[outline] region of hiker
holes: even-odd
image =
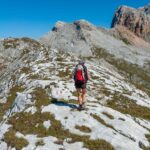
[[[89,73],[86,66],[85,67],[85,62],[83,61],[79,61],[79,62],[74,69],[73,74],[73,78],[75,82],[75,86],[77,90],[78,97],[79,109],[80,110],[84,109],[85,105],[85,104],[86,100],[85,102],[86,89],[86,85],[88,80],[90,79],[89,74]]]

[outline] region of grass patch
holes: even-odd
[[[90,77],[93,79],[91,80],[97,80],[101,77],[94,75]]]
[[[41,78],[40,77],[38,74],[31,74],[29,77],[29,78],[34,80],[35,78],[36,80]]]
[[[2,120],[3,115],[7,112],[5,111],[8,111],[8,109],[10,109],[14,101],[17,96],[16,94],[17,92],[21,92],[24,91],[24,88],[20,86],[16,85],[17,86],[13,86],[10,90],[9,95],[7,98],[7,102],[3,104],[0,104],[0,117]]]
[[[72,94],[73,96],[77,97],[78,96],[77,91],[73,91]]]
[[[21,137],[21,138],[16,137],[16,132],[12,129],[9,130],[9,131],[4,134],[4,140],[7,144],[13,148],[14,148],[15,146],[16,150],[21,150],[21,149],[29,144],[27,140]]]
[[[78,104],[78,101],[76,100],[71,99],[67,102],[69,103],[76,104]]]
[[[61,121],[56,120],[52,114],[48,113],[44,113],[36,112],[36,113],[32,115],[29,113],[19,113],[14,116],[10,118],[8,123],[12,124],[15,131],[18,131],[24,134],[35,134],[41,137],[49,136],[50,135],[55,137],[58,138],[59,141],[63,141],[67,138],[69,138],[73,140],[69,142],[71,143],[78,142],[83,142],[85,147],[91,150],[104,149],[110,150],[114,150],[113,146],[109,143],[104,140],[99,139],[95,140],[92,140],[88,137],[90,136],[82,136],[75,134],[69,132],[69,130],[64,129],[60,122]],[[51,121],[51,125],[49,129],[48,130],[43,127],[43,122],[47,120],[49,120]],[[38,126],[35,125],[39,124],[38,125]]]
[[[20,44],[18,43],[19,39],[17,38],[13,38],[15,39],[5,39],[3,42],[3,47],[6,49],[11,48],[15,48]]]
[[[116,131],[112,125],[108,124],[101,118],[97,115],[95,114],[91,114],[92,117],[105,126],[110,128]]]
[[[146,134],[145,136],[149,142],[150,144],[150,134]]]
[[[61,71],[60,70],[58,76],[61,78],[63,78],[67,76],[66,73],[67,72]]]
[[[127,38],[122,38],[121,40],[127,45],[131,45],[131,44]]]
[[[35,90],[34,88],[33,94],[32,92],[33,97],[36,101],[35,100],[35,105],[39,110],[41,107],[42,106],[46,106],[50,104],[50,100],[49,96],[44,89],[40,88],[36,88]]]
[[[113,94],[111,93],[112,92],[108,89],[104,87],[100,89],[100,92],[104,94],[108,97]]]
[[[63,57],[58,57],[57,56],[56,61],[62,62],[64,59]]]
[[[63,145],[63,140],[59,140],[57,141],[53,142],[58,145]]]
[[[91,150],[115,150],[112,145],[104,140],[96,139],[98,140],[87,140],[85,139],[84,143],[86,148],[87,148]]]
[[[90,133],[91,131],[92,130],[88,127],[83,125],[82,126],[76,125],[75,128],[83,132]]]
[[[23,73],[27,74],[31,72],[31,69],[28,67],[24,67],[21,69],[21,73]]]
[[[38,41],[31,39],[27,37],[24,37],[20,39],[22,41],[26,43],[28,43],[36,50],[42,47],[42,46]]]
[[[35,144],[37,146],[41,146],[45,145],[44,141],[41,139],[42,140],[38,140]]]
[[[104,112],[102,113],[110,119],[114,119],[114,117],[106,112]]]
[[[29,53],[31,51],[27,48],[23,48],[25,49],[22,49],[22,53],[20,54],[20,58],[21,58],[25,55]]]
[[[59,71],[58,76],[61,78],[67,78],[67,79],[71,78],[72,74],[70,70],[68,69],[70,68],[66,68],[64,72],[64,70]]]
[[[13,129],[22,133],[25,135],[28,134],[32,134],[30,133],[38,135],[40,137],[44,137],[50,135],[51,132],[56,132],[51,130],[58,130],[56,127],[61,126],[57,124],[59,123],[57,122],[53,122],[54,121],[54,117],[51,114],[47,113],[40,113],[39,111],[34,114],[22,112],[17,114],[14,116],[10,118],[8,122],[13,125]],[[48,130],[43,126],[43,122],[47,120],[51,120],[52,122],[53,129],[50,127],[50,130]],[[55,129],[53,128],[55,128],[57,129]]]
[[[112,108],[113,109],[114,109],[122,113],[131,115],[131,116],[144,119],[150,120],[150,109],[146,107],[142,106],[141,106],[137,104],[132,100],[131,100],[128,98],[124,96],[119,94],[115,94],[112,99],[113,100],[111,100],[107,102],[107,106]]]

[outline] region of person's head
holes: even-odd
[[[79,62],[78,63],[82,65],[86,64],[85,63],[85,61],[83,60],[79,60]]]

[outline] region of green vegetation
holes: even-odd
[[[105,94],[105,96],[109,96],[108,97],[113,94],[111,92],[109,89],[108,89],[104,87],[100,88],[99,92]]]
[[[40,79],[40,76],[37,74],[30,74],[29,78],[34,80],[35,78],[36,80]]]
[[[16,137],[16,133],[15,130],[11,129],[9,131],[4,134],[4,140],[7,144],[13,148],[14,146],[16,149],[17,150],[21,150],[21,149],[29,144],[27,140],[21,137],[21,138]]]
[[[90,77],[93,79],[91,80],[96,80],[100,79],[100,77],[95,75],[94,75]]]
[[[112,99],[113,100],[109,100],[107,103],[107,106],[112,108],[113,109],[114,109],[122,113],[131,115],[131,116],[145,119],[150,120],[150,109],[146,107],[142,106],[139,105],[134,102],[136,101],[131,100],[128,98],[124,96],[119,94],[115,94]]]
[[[110,119],[114,119],[114,117],[106,112],[103,112],[104,116],[105,115]]]
[[[46,106],[50,104],[50,100],[49,96],[44,89],[40,88],[36,88],[36,90],[35,88],[32,94],[34,98],[35,101],[36,99],[35,104],[35,105],[39,110],[41,107],[42,106]]]
[[[7,102],[3,104],[0,104],[0,120],[6,112],[7,111],[11,108],[14,101],[17,95],[16,94],[17,92],[21,92],[25,89],[22,87],[17,85],[15,86],[14,86],[11,88],[9,93],[10,93],[8,97],[7,98]]]
[[[110,143],[108,143],[104,140],[96,139],[98,140],[87,140],[86,138],[84,139],[85,147],[91,150],[115,150]]]
[[[63,140],[58,140],[54,142],[55,144],[59,145],[63,145]]]
[[[23,113],[23,112],[15,115],[9,119],[8,123],[12,124],[13,128],[13,130],[18,131],[26,135],[27,134],[35,134],[41,137],[49,136],[50,135],[55,137],[58,138],[59,141],[62,141],[67,138],[71,138],[72,139],[70,142],[70,143],[79,142],[83,142],[85,147],[91,150],[104,149],[110,150],[114,150],[114,149],[111,144],[107,142],[104,140],[99,139],[95,140],[92,140],[88,137],[90,136],[82,136],[75,134],[69,132],[69,130],[64,129],[60,122],[61,121],[56,120],[52,114],[48,113],[44,113],[36,112],[36,113],[32,115],[29,113]],[[44,127],[43,126],[43,122],[47,120],[49,120],[51,121],[51,125],[49,129],[48,130]]]
[[[150,134],[146,134],[145,136],[149,142],[150,144]]]
[[[45,145],[44,141],[41,139],[42,140],[38,140],[35,145],[37,146],[41,146]]]
[[[146,134],[145,136],[149,142],[150,144],[150,134]],[[146,147],[143,145],[142,144],[142,149],[145,150],[150,150],[150,147]]]
[[[12,48],[17,48],[17,46],[19,46],[21,41],[29,44],[33,46],[32,47],[36,50],[37,48],[41,48],[41,44],[35,40],[25,37],[21,38],[11,38],[5,39],[3,45],[5,49]]]
[[[58,57],[57,56],[56,61],[59,61],[61,62],[65,59],[63,57]]]
[[[49,135],[52,132],[55,132],[55,130],[60,130],[57,127],[58,125],[58,123],[57,122],[53,122],[54,121],[54,117],[51,114],[47,113],[40,113],[39,111],[34,114],[21,112],[10,118],[8,122],[13,125],[13,129],[22,133],[25,135],[28,134],[36,134],[40,137],[44,137]],[[52,121],[52,126],[54,127],[53,130],[56,126],[56,128],[54,131],[51,130],[53,129],[48,130],[43,126],[43,122],[47,120],[51,120]]]
[[[22,51],[21,55],[20,56],[21,59],[24,55],[29,53],[31,51],[27,48],[24,48]]]
[[[83,126],[76,125],[75,128],[80,130],[80,131],[88,133],[92,131],[91,130],[89,127],[82,125]]]
[[[73,96],[77,97],[77,91],[73,91],[72,94]]]
[[[23,73],[27,74],[31,72],[31,69],[28,67],[24,67],[21,69],[21,73]]]
[[[122,38],[121,40],[127,45],[131,45],[131,44],[127,38]]]
[[[59,76],[61,78],[67,78],[68,79],[69,78],[70,79],[72,74],[70,70],[68,69],[70,68],[66,68],[64,72],[63,70],[59,71],[58,77]]]
[[[99,118],[101,117],[95,114],[91,114],[92,117],[105,126],[110,128],[116,131],[112,125],[108,124],[101,118]]]
[[[41,48],[42,45],[38,42],[35,40],[31,39],[27,37],[24,37],[20,39],[22,41],[26,43],[30,43],[28,44],[32,45],[32,47],[36,50],[40,48]]]
[[[17,38],[13,38],[15,39],[5,39],[3,43],[3,45],[5,49],[11,48],[15,48],[20,44],[18,43],[19,39]]]

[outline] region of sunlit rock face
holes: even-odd
[[[124,6],[119,7],[114,16],[113,20],[112,21],[112,25],[110,26],[114,27],[118,25],[121,25],[126,27],[131,31],[133,32],[138,36],[144,39],[149,42],[150,42],[150,4],[144,7],[138,8],[140,9],[135,9],[130,7]]]

